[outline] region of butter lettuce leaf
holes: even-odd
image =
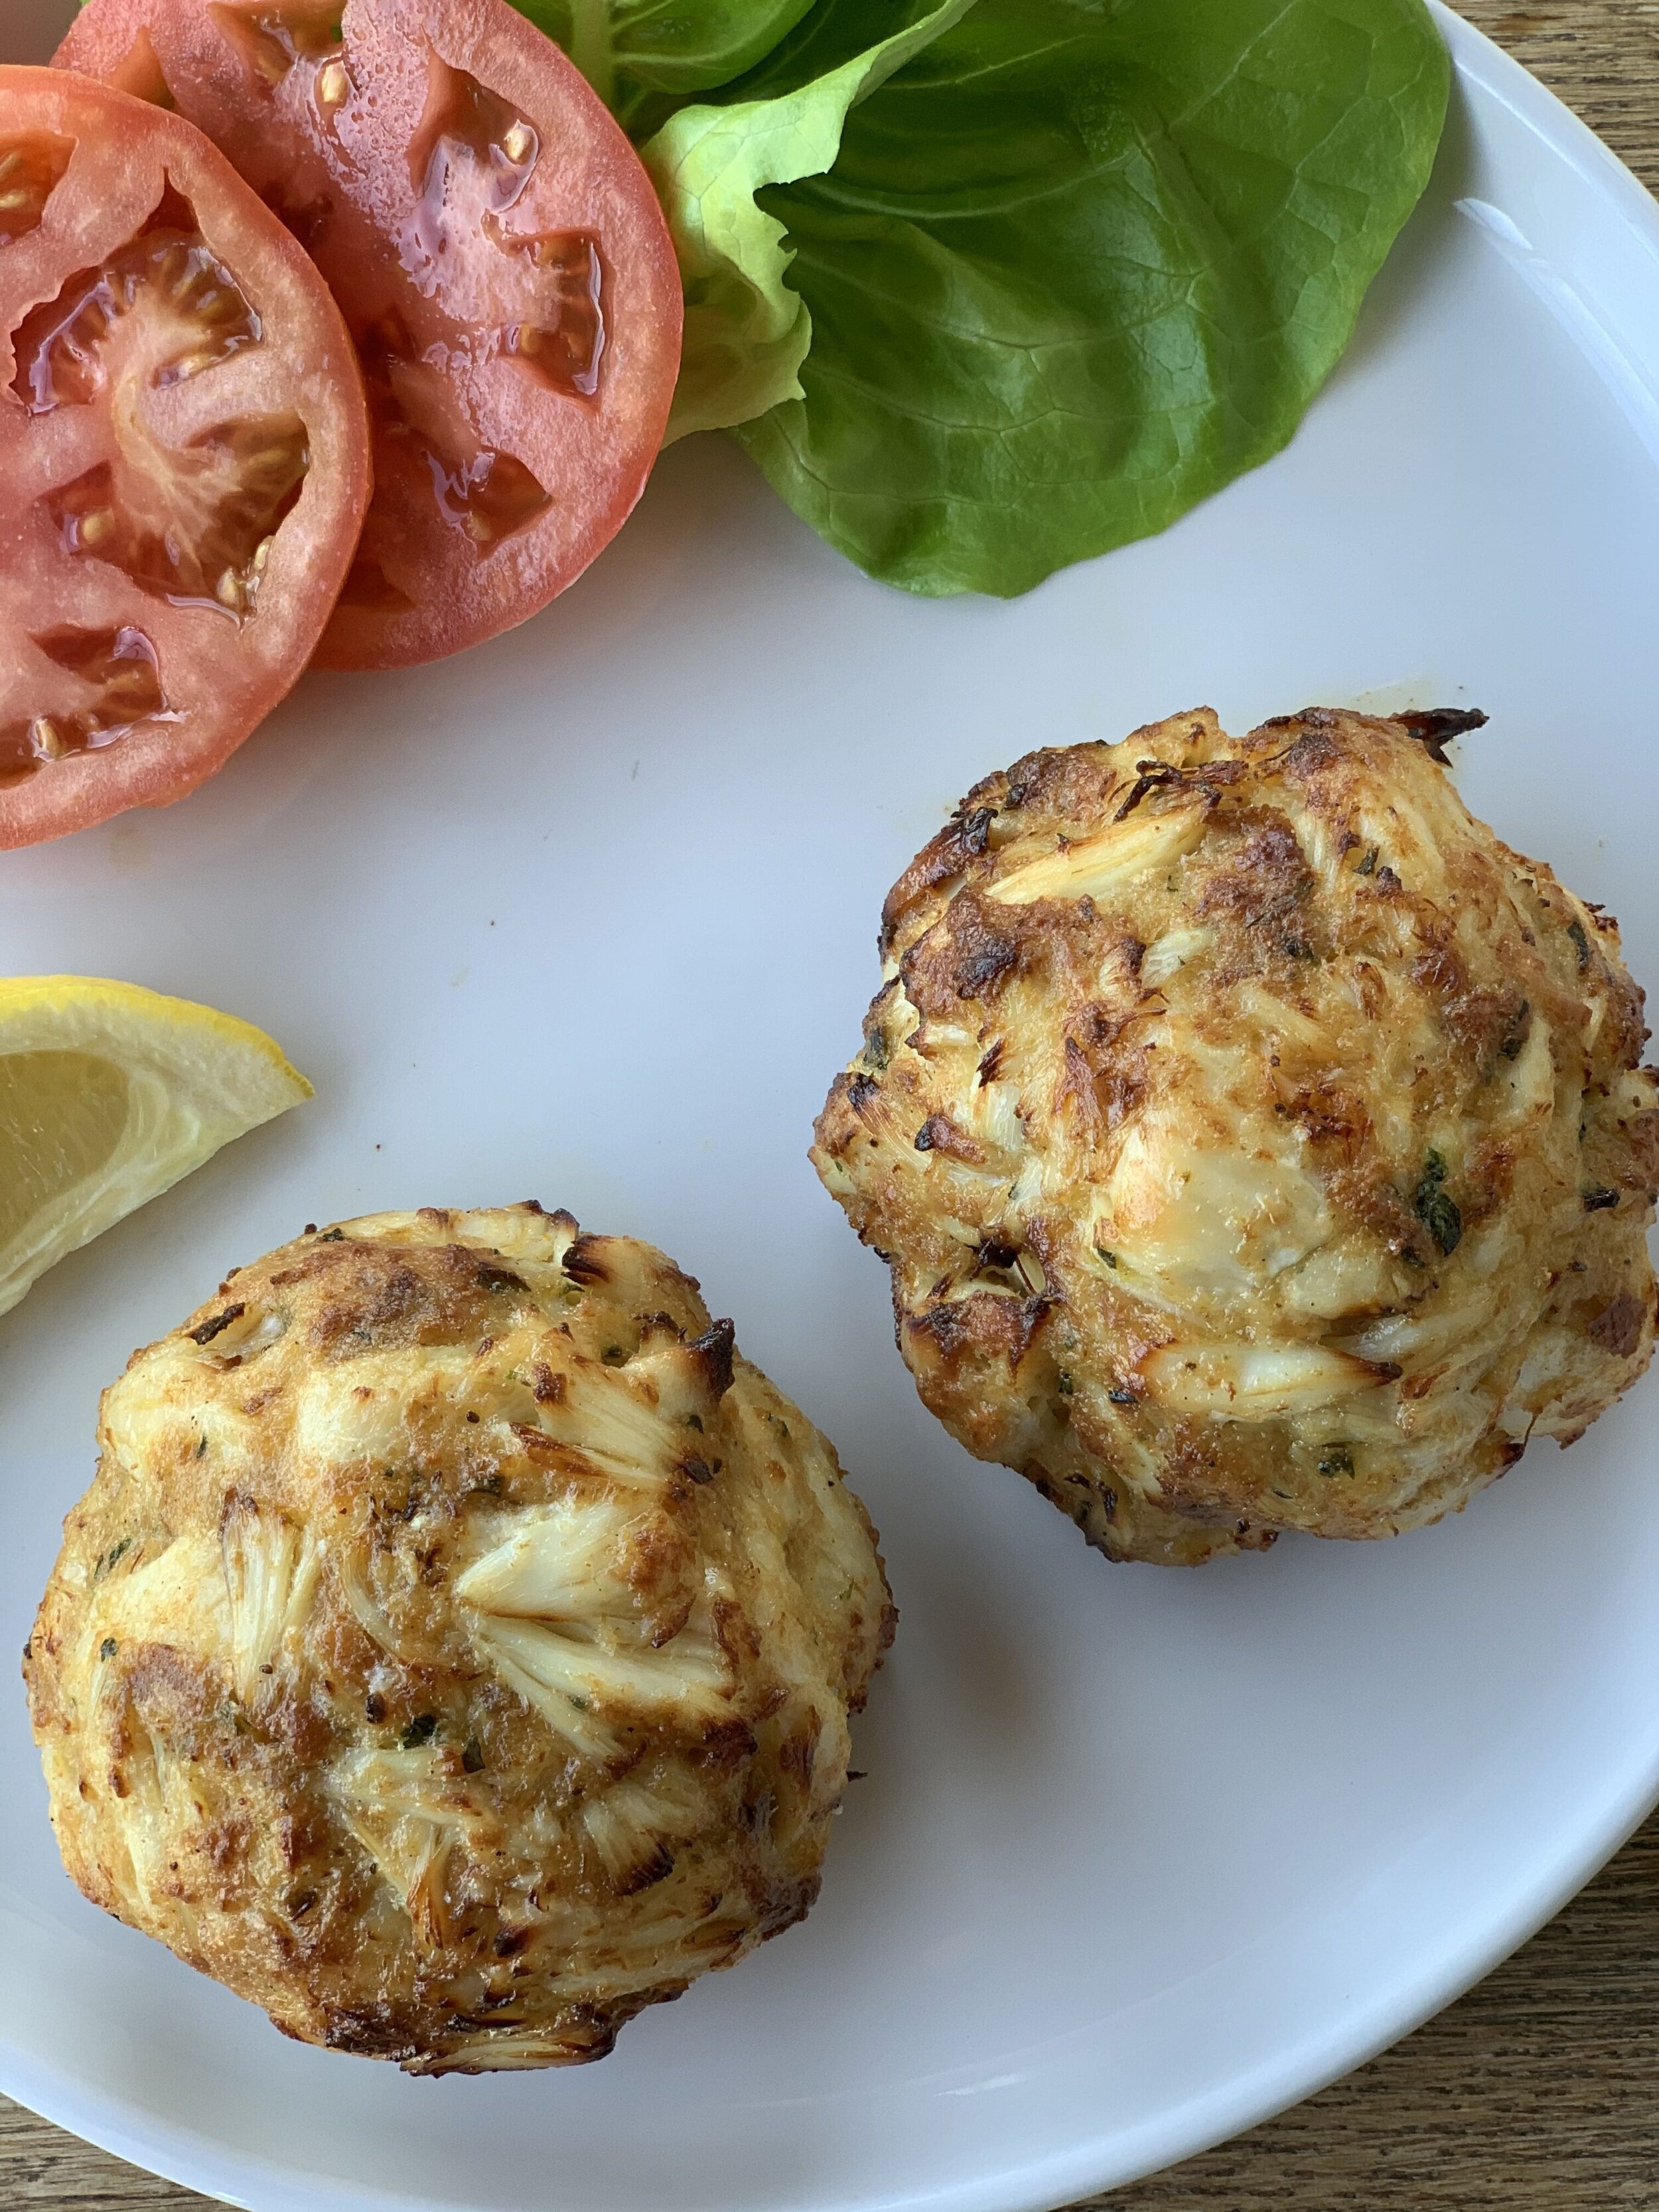
[[[799,386],[735,429],[775,487],[811,526],[872,575],[923,593],[1021,593],[1057,568],[1154,532],[1283,447],[1350,338],[1363,296],[1427,180],[1447,106],[1449,63],[1422,0],[981,0],[894,68],[847,90],[841,74],[766,99],[752,95],[811,51],[818,11],[779,43],[732,106],[672,118],[675,169],[652,147],[688,272],[687,400],[680,426],[731,418],[792,376]],[[742,204],[750,175],[759,223]]]
[[[686,301],[682,361],[665,443],[694,430],[731,427],[805,394],[798,374],[812,341],[808,304],[784,279],[789,261],[783,222],[758,204],[759,189],[822,173],[835,161],[848,110],[967,11],[974,0],[947,0],[904,27],[820,74],[823,40],[817,33],[775,58],[767,74],[771,82],[805,78],[787,91],[679,109],[644,147],[641,155],[670,222]]]
[[[636,140],[654,129],[665,113],[689,98],[738,79],[774,50],[812,6],[812,0],[514,0],[519,9],[563,49]]]

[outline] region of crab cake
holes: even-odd
[[[1142,729],[1123,743],[1038,751],[979,784],[895,885],[884,910],[884,981],[866,1017],[864,1050],[831,1088],[811,1157],[856,1231],[890,1264],[899,1345],[926,1403],[975,1455],[1023,1471],[1110,1557],[1184,1564],[1271,1543],[1279,1530],[1377,1538],[1437,1518],[1515,1462],[1534,1434],[1571,1442],[1644,1371],[1654,1347],[1655,1285],[1645,1245],[1659,1175],[1659,1077],[1643,1066],[1643,996],[1623,967],[1615,924],[1469,816],[1444,768],[1443,739],[1485,717],[1441,714],[1382,720],[1316,708],[1231,738],[1206,709]]]
[[[64,1864],[89,1898],[266,2009],[294,2037],[432,2073],[542,2067],[602,2057],[628,2019],[799,1919],[815,1899],[832,1815],[848,1780],[848,1730],[894,1623],[873,1531],[825,1439],[734,1347],[731,1323],[710,1319],[695,1282],[645,1243],[593,1235],[532,1204],[490,1212],[384,1214],[313,1232],[238,1273],[179,1329],[138,1354],[103,1399],[99,1472],[74,1512],[25,1657],[33,1713]]]

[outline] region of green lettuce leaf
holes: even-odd
[[[790,379],[799,386],[736,433],[794,511],[872,575],[924,593],[1024,592],[1058,567],[1162,529],[1197,501],[1281,448],[1350,338],[1362,297],[1426,181],[1446,110],[1449,61],[1421,0],[983,0],[894,68],[857,76],[870,55],[776,98],[680,112],[649,148],[688,274],[687,398],[678,427],[733,418]],[[811,46],[817,12],[758,65],[763,81]]]
[[[514,0],[520,11],[562,47],[636,140],[652,131],[672,107],[694,94],[725,85],[745,73],[776,46],[810,9],[813,0]]]
[[[784,281],[789,260],[782,222],[760,207],[758,189],[817,174],[835,162],[848,110],[963,15],[974,0],[945,0],[943,4],[821,74],[824,40],[820,32],[796,42],[768,69],[769,81],[806,80],[782,94],[682,108],[662,126],[641,153],[667,216],[680,267],[686,306],[682,362],[665,443],[694,430],[731,427],[804,394],[798,374],[811,343],[811,317],[805,300]]]
[[[802,88],[856,58],[925,25],[929,40],[946,26],[939,0],[817,0],[744,76],[726,85],[714,95],[722,102],[769,99]],[[951,10],[949,21],[958,20],[967,9],[960,6]]]

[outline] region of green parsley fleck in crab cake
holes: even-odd
[[[1434,714],[1387,720],[1314,709],[1234,738],[1205,709],[1142,729],[1123,743],[1038,751],[980,784],[896,884],[884,911],[884,981],[868,1013],[863,1051],[830,1089],[812,1158],[856,1231],[890,1263],[899,1342],[925,1402],[973,1453],[1024,1472],[1112,1558],[1183,1563],[1271,1543],[1279,1531],[1381,1537],[1441,1516],[1516,1462],[1534,1435],[1571,1442],[1641,1375],[1654,1348],[1655,1285],[1645,1244],[1659,1174],[1659,1077],[1643,1066],[1643,995],[1623,967],[1615,924],[1469,816],[1443,764],[1443,738],[1482,717]]]
[[[103,1400],[98,1474],[74,1513],[25,1658],[33,1712],[64,1863],[88,1896],[260,2005],[292,2036],[434,2073],[545,2066],[602,2056],[629,2018],[802,1917],[816,1896],[831,1818],[848,1780],[848,1728],[891,1632],[893,1614],[872,1530],[827,1443],[712,1322],[694,1281],[642,1243],[593,1236],[535,1206],[375,1216],[307,1236],[234,1275],[214,1301],[136,1358]]]

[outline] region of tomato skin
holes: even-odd
[[[58,837],[134,805],[171,804],[216,769],[295,682],[312,655],[349,568],[371,489],[367,410],[349,334],[327,289],[286,231],[189,121],[100,84],[47,68],[0,67],[0,144],[64,149],[68,158],[31,227],[0,252],[0,848]],[[201,485],[235,508],[229,538]],[[158,504],[152,527],[131,508],[134,489]],[[216,302],[221,319],[204,321],[185,295]],[[204,548],[210,562],[204,582],[188,566]],[[256,562],[234,538],[263,536]]]
[[[671,239],[650,182],[622,130],[561,51],[503,0],[346,0],[343,13],[316,0],[89,0],[55,57],[57,65],[161,86],[286,219],[332,286],[360,349],[374,420],[376,488],[359,562],[317,659],[340,668],[410,665],[457,651],[522,621],[564,588],[608,543],[638,500],[660,445],[678,365],[682,293]]]

